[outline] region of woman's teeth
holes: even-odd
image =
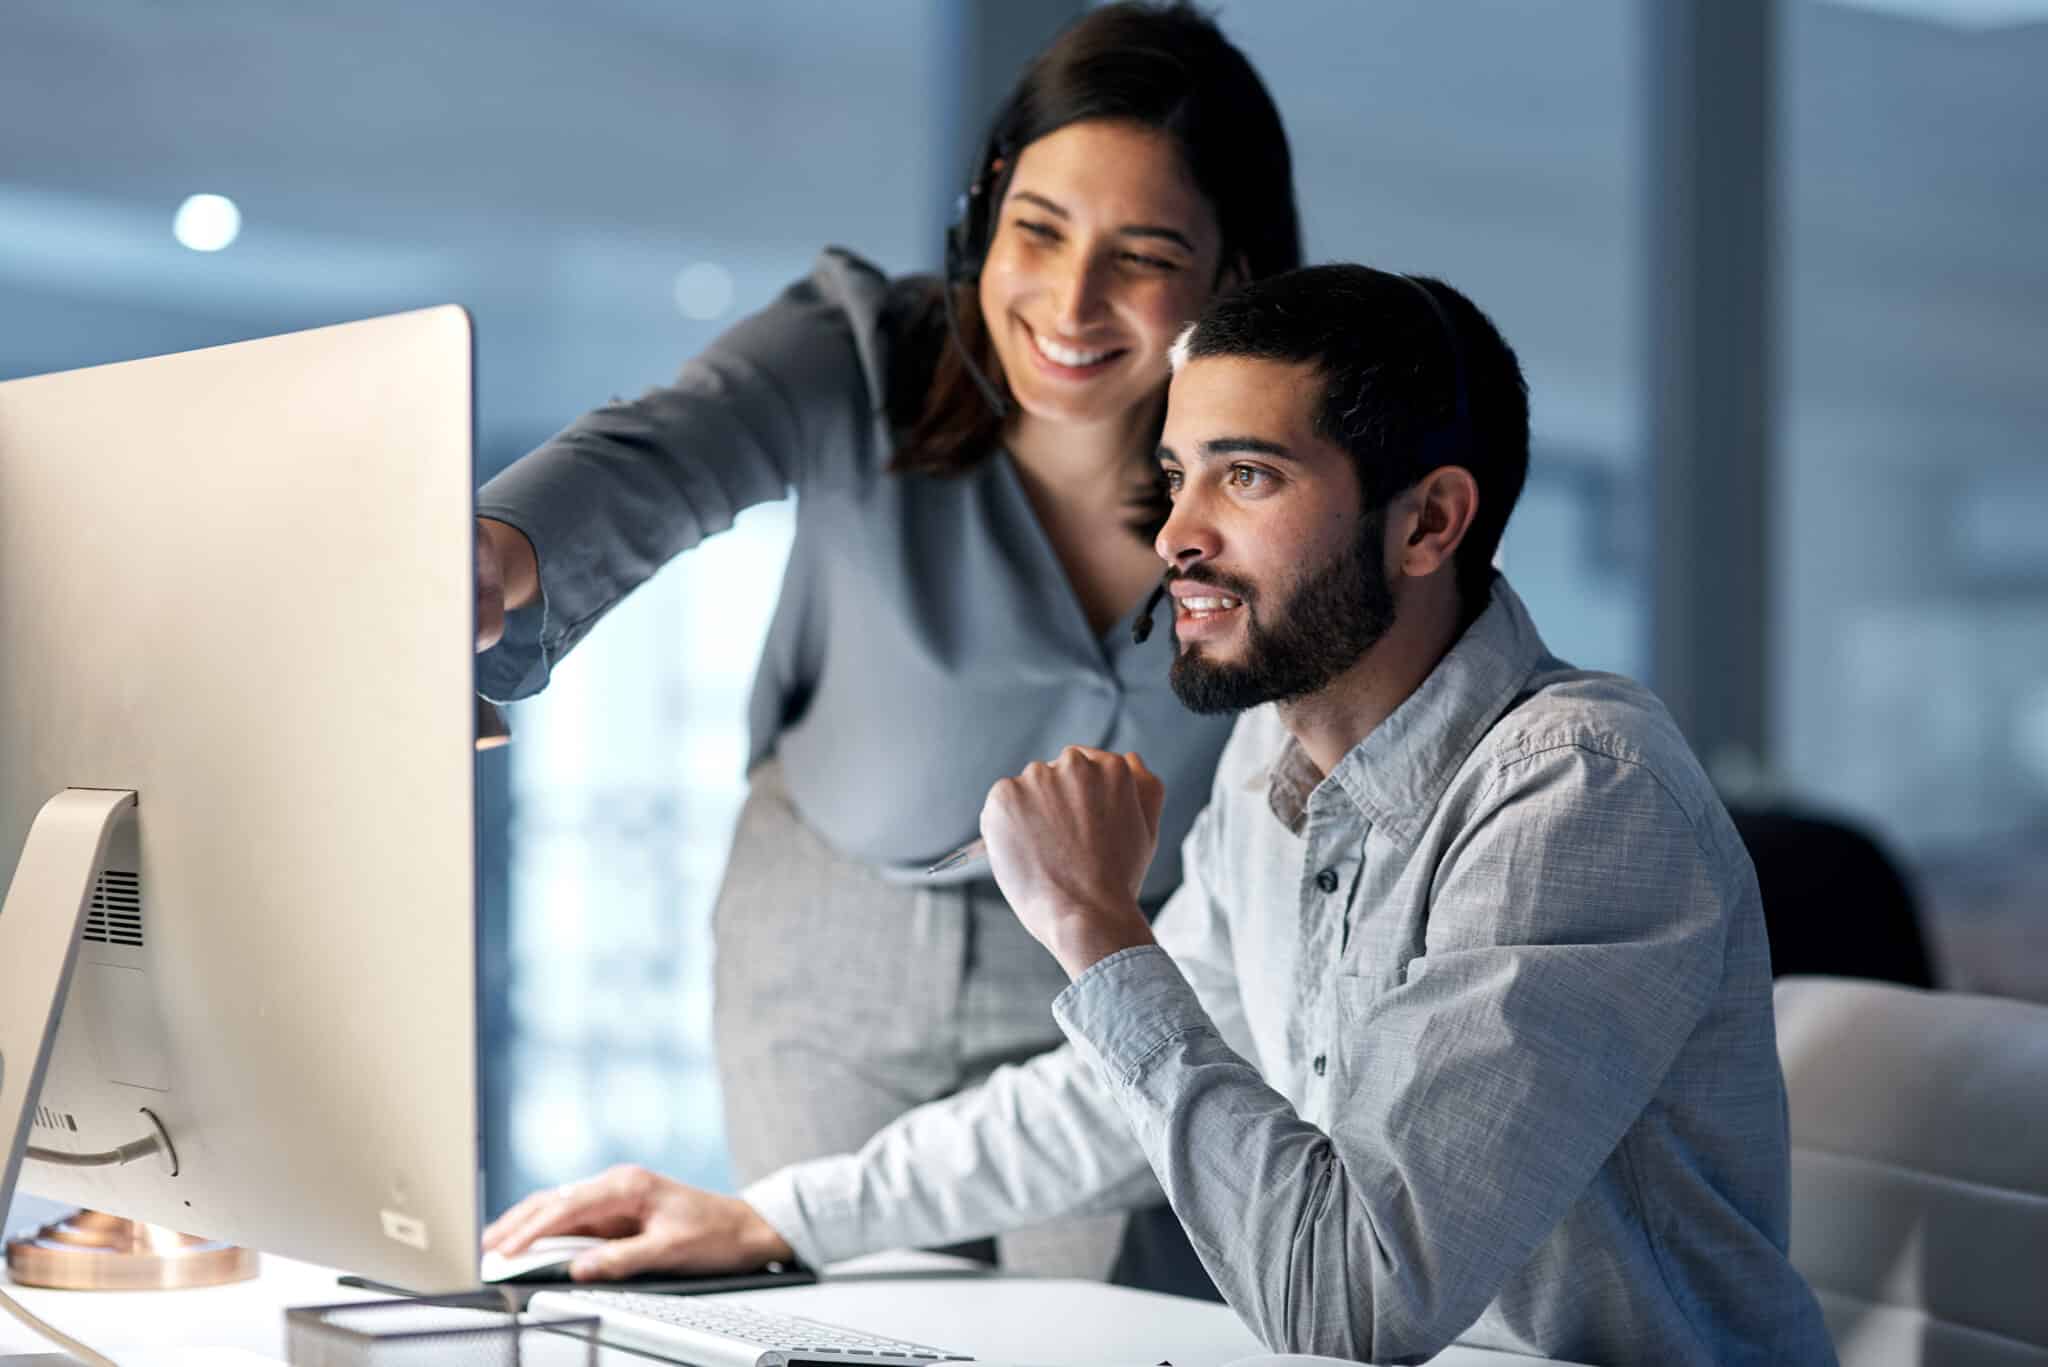
[[[1034,344],[1044,356],[1060,365],[1071,368],[1083,368],[1097,364],[1114,354],[1115,348],[1093,351],[1085,351],[1067,347],[1033,332],[1032,337]]]

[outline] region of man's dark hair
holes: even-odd
[[[1376,511],[1443,463],[1468,468],[1480,492],[1476,516],[1457,552],[1457,581],[1468,612],[1484,606],[1499,538],[1525,481],[1528,462],[1528,390],[1515,354],[1487,316],[1459,291],[1431,277],[1401,277],[1357,264],[1312,266],[1248,284],[1215,299],[1176,349],[1176,364],[1213,355],[1315,365],[1323,381],[1312,429],[1354,457],[1367,512]],[[1443,447],[1440,434],[1456,426],[1461,360],[1469,438],[1461,452]]]

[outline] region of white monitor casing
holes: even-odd
[[[40,1095],[28,1100],[28,1145],[78,1155],[114,1149],[144,1137],[149,1110],[168,1132],[177,1160],[87,1169],[23,1162],[22,1190],[334,1266],[428,1293],[476,1285],[478,1205],[473,692],[472,347],[468,315],[445,307],[211,349],[0,384],[0,885],[6,885],[40,809],[65,789],[133,790],[137,800],[112,830]],[[0,1143],[31,1068],[19,1045],[1,1041]],[[24,966],[0,960],[0,999]],[[3,915],[78,914],[9,904]]]

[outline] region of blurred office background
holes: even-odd
[[[1218,15],[1264,73],[1290,125],[1311,254],[1442,275],[1488,308],[1523,357],[1534,393],[1535,464],[1503,556],[1556,650],[1584,664],[1647,676],[1675,702],[1732,798],[1825,811],[1868,831],[1909,874],[1942,984],[2048,999],[2048,233],[2048,5],[2027,0],[1797,0],[1719,7],[1697,0],[1224,0]],[[645,388],[840,242],[895,270],[930,269],[981,118],[1029,51],[1078,8],[1078,0],[752,0],[744,5],[542,0],[283,7],[249,1],[9,0],[0,31],[0,378],[136,357],[455,299],[477,317],[479,464],[498,469],[588,406]],[[766,507],[674,566],[605,622],[541,698],[513,709],[514,746],[482,757],[489,1202],[631,1158],[717,1186],[727,1180],[708,1037],[708,913],[743,784],[743,703],[791,531],[787,506]],[[173,216],[194,193],[230,197],[240,216],[231,242],[218,205]],[[1816,907],[1845,941],[1863,933],[1852,903]],[[1682,150],[1704,129],[1704,167]]]

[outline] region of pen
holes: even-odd
[[[1177,575],[1173,569],[1169,568],[1142,607],[1132,626],[1133,643],[1142,644],[1147,640],[1152,628],[1152,620],[1157,608],[1169,591],[1168,586]],[[928,877],[986,858],[986,848],[983,840],[976,838],[955,849],[927,868],[925,872]]]
[[[977,837],[955,849],[926,869],[926,876],[931,876],[976,861],[986,859],[986,842]]]

